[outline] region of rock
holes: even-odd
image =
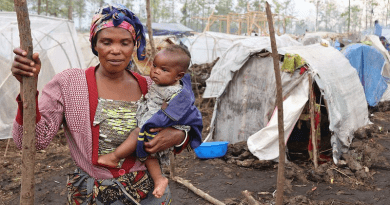
[[[317,173],[313,170],[311,170],[308,172],[307,179],[309,179],[310,181],[317,182],[323,182],[324,180],[322,176]]]
[[[232,149],[232,153],[234,156],[238,156],[242,153],[248,150],[247,143],[246,141],[241,141],[243,142],[238,142],[234,144],[233,145]]]
[[[360,170],[355,173],[355,177],[361,180],[364,180],[368,178],[368,176],[364,169],[363,169],[361,170]]]
[[[371,138],[373,133],[379,132],[379,129],[377,125],[373,124],[369,124],[367,125],[359,128],[355,131],[354,136],[358,139],[364,139]]]
[[[227,163],[230,164],[236,164],[236,160],[232,158],[231,158],[227,160]]]
[[[272,168],[273,162],[269,160],[256,160],[252,163],[252,167],[256,169],[265,169]]]
[[[241,161],[237,160],[236,162],[238,166],[247,167],[251,167],[252,163],[256,160],[253,159],[248,159]]]
[[[347,166],[354,172],[358,171],[362,169],[363,169],[363,167],[357,160],[356,161],[354,157],[352,157],[350,153],[345,153],[341,156],[346,160],[347,164]]]
[[[305,196],[301,195],[297,195],[299,196],[295,196],[285,201],[286,204],[311,204],[310,200]]]
[[[239,159],[242,160],[247,159],[253,156],[251,152],[248,151],[244,151],[243,153],[239,155]]]
[[[232,169],[227,167],[223,167],[223,171],[226,173],[231,173],[233,170]]]

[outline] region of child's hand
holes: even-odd
[[[164,101],[161,107],[162,110],[164,110],[168,107],[168,103]]]

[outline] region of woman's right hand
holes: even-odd
[[[12,64],[11,71],[12,73],[19,82],[22,83],[22,77],[25,76],[34,76],[37,78],[41,68],[41,62],[39,58],[39,54],[38,53],[34,53],[32,57],[34,59],[32,60],[31,60],[26,57],[28,53],[20,48],[15,48],[13,51],[16,55]]]

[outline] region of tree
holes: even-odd
[[[83,29],[82,28],[82,17],[83,19],[86,15],[85,10],[86,4],[84,0],[75,0],[74,5],[74,9],[75,15],[78,19],[79,23],[79,30]]]
[[[329,30],[329,25],[332,18],[332,14],[336,14],[335,13],[337,9],[336,5],[332,2],[331,2],[327,4],[325,8],[325,29],[328,30]]]
[[[233,6],[232,0],[219,0],[215,7],[216,14],[219,15],[226,15],[232,12],[233,12],[232,4]],[[227,22],[221,22],[221,30],[222,30],[226,31],[228,26],[227,27]],[[230,25],[229,26],[230,28]],[[230,34],[230,31],[229,32]]]
[[[361,17],[360,13],[362,10],[358,5],[354,5],[356,6],[352,6],[349,10],[348,8],[346,9],[348,10],[341,14],[341,17],[343,17],[347,23],[351,25],[352,28],[354,28],[354,31],[358,31],[356,29],[361,26]],[[350,14],[351,18],[348,17]]]
[[[187,26],[187,20],[189,16],[187,10],[187,0],[186,0],[181,9],[182,16],[180,22],[186,26]]]
[[[315,31],[317,31],[318,27],[318,22],[319,10],[322,8],[319,8],[323,5],[322,4],[320,0],[311,0],[310,2],[314,4],[316,8],[316,18]]]

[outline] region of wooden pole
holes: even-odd
[[[260,205],[260,203],[253,198],[254,197],[250,195],[252,194],[247,190],[245,190],[241,192],[248,201],[250,205]]]
[[[151,55],[150,59],[152,62],[156,54],[155,46],[153,37],[153,33],[151,19],[150,2],[150,0],[146,0],[146,4],[147,18],[147,25],[149,38],[150,46],[151,44],[152,56]]]
[[[73,11],[73,0],[67,0],[69,1],[68,4],[69,2],[68,11],[68,19],[71,20],[73,19],[72,15]]]
[[[216,199],[212,197],[208,194],[197,188],[188,181],[182,178],[175,176],[177,177],[172,178],[172,180],[183,185],[188,188],[196,194],[206,200],[215,205],[224,205],[226,204],[222,202],[217,199]]]
[[[175,156],[173,152],[171,152],[169,157],[170,159],[170,178],[172,179],[176,176],[175,171]]]
[[[278,169],[277,186],[276,201],[276,205],[282,205],[283,203],[284,182],[285,178],[284,174],[285,170],[285,149],[284,132],[283,109],[282,86],[281,82],[281,78],[279,66],[279,57],[276,44],[275,33],[273,25],[272,14],[268,2],[266,2],[266,10],[270,36],[272,51],[275,75],[276,80],[277,96],[278,118],[278,122],[279,144],[279,162]]]
[[[34,169],[36,148],[35,147],[35,138],[36,116],[36,105],[35,98],[37,86],[35,77],[28,77],[24,76],[22,81],[23,97],[23,137],[22,146],[21,183],[20,204],[26,205],[30,205],[34,204]],[[18,22],[20,45],[23,50],[27,51],[27,58],[32,59],[33,48],[27,4],[26,0],[14,0],[14,4]]]
[[[315,126],[315,102],[313,90],[313,82],[311,77],[309,76],[309,99],[310,117],[311,131],[311,135],[313,150],[313,161],[315,169],[317,169],[318,165],[318,159],[317,142],[317,138]]]

